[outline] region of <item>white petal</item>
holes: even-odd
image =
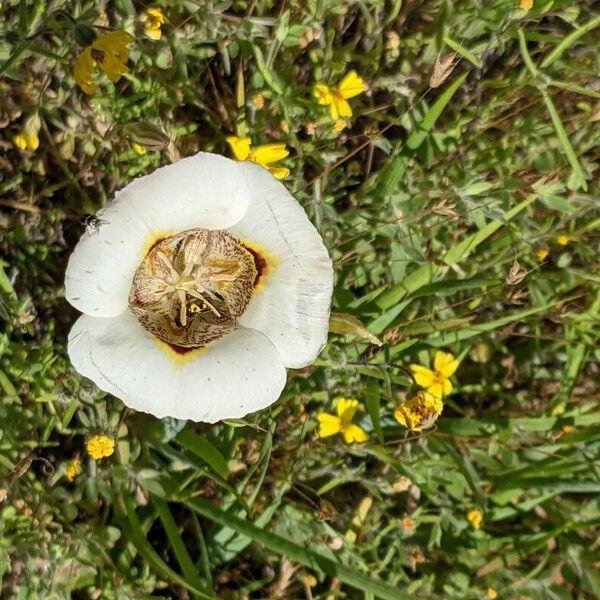
[[[150,244],[160,238],[184,230],[200,227],[208,229],[226,228],[238,222],[245,214],[248,204],[247,184],[239,163],[218,155],[201,153],[158,169],[151,174],[133,181],[117,194],[114,201],[98,213],[101,223],[96,230],[90,228],[82,237],[70,258],[65,279],[66,299],[80,311],[96,316],[109,317],[120,315],[127,307],[128,295],[134,274]]]
[[[69,336],[68,351],[72,364],[79,373],[91,379],[102,389],[121,399],[127,406],[162,418],[168,416],[212,423],[227,418],[238,418],[268,406],[277,400],[285,384],[286,373],[276,349],[266,337],[256,331],[240,328],[204,349],[179,355],[148,333],[128,310],[116,318],[95,318],[84,314],[74,325]]]
[[[240,324],[245,327],[253,328],[263,333],[273,342],[287,367],[298,368],[308,365],[314,360],[326,342],[333,285],[333,272],[331,260],[320,235],[311,223],[303,209],[282,184],[263,168],[253,163],[245,162],[240,164],[248,178],[252,194],[245,218],[229,229],[231,233],[241,239],[262,246],[275,257],[275,266],[258,288],[248,307],[240,319]]]

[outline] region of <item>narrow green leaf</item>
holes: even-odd
[[[581,27],[575,30],[564,38],[553,51],[549,53],[541,63],[541,68],[546,68],[553,64],[556,60],[560,58],[565,51],[578,39],[600,25],[600,14],[593,19]]]
[[[202,437],[186,428],[177,435],[175,440],[191,452],[201,458],[219,475],[225,480],[229,474],[229,468],[226,460],[223,456],[217,449],[206,437]]]
[[[443,260],[449,265],[456,263],[460,260],[465,258],[483,242],[499,229],[502,226],[507,224],[511,219],[528,206],[536,199],[537,195],[531,195],[507,212],[502,220],[495,220],[485,225],[482,229],[471,235],[449,250],[444,257]]]
[[[134,544],[137,550],[160,575],[194,593],[199,597],[211,600],[215,597],[205,594],[202,590],[197,589],[169,567],[150,544],[147,540],[140,522],[137,516],[133,502],[129,495],[124,495],[123,500],[127,521],[123,520],[120,525],[126,535]]]
[[[293,542],[228,513],[204,499],[196,497],[184,502],[189,508],[216,522],[233,529],[251,538],[254,542],[262,545],[274,552],[284,555],[290,560],[333,577],[337,577],[340,581],[360,591],[366,591],[386,600],[409,600],[410,596],[403,593],[395,586],[373,578],[344,565],[305,546],[301,546]]]
[[[577,186],[585,191],[587,187],[585,175],[574,150],[570,142],[559,115],[553,102],[546,90],[542,89],[541,92],[555,129],[560,142],[566,155],[575,176],[575,182]]]
[[[406,141],[406,147],[411,150],[416,150],[423,142],[426,138],[428,133],[433,127],[441,115],[443,111],[467,76],[467,73],[463,73],[447,87],[428,110],[419,124]]]
[[[478,69],[482,69],[482,63],[475,54],[454,40],[446,33],[444,36],[444,43],[450,48],[467,60],[474,66]]]
[[[373,379],[368,379],[366,387],[366,404],[373,426],[373,428],[377,436],[380,443],[383,444],[384,440],[381,424],[380,407],[380,388],[378,382]]]
[[[152,502],[156,509],[176,558],[187,581],[197,589],[206,590],[206,585],[200,578],[198,574],[194,563],[190,556],[180,535],[175,521],[165,501],[154,495],[151,497]]]

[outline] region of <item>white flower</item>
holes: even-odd
[[[299,368],[312,363],[326,342],[333,281],[332,264],[321,238],[300,205],[278,181],[261,166],[248,162],[236,162],[214,154],[200,153],[133,181],[117,194],[114,201],[98,213],[95,223],[82,237],[69,260],[65,282],[67,300],[83,313],[69,334],[68,353],[75,369],[134,409],[156,415],[210,422],[239,417],[266,407],[277,400],[286,382],[286,367]]]

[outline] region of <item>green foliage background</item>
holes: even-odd
[[[160,42],[142,35],[143,2],[7,1],[0,5],[0,487],[8,493],[0,505],[0,598],[83,598],[487,598],[534,599],[600,598],[599,339],[600,331],[598,169],[599,73],[597,7],[590,1],[536,0],[528,12],[511,0],[403,2],[399,0],[158,1],[167,18]],[[278,404],[243,421],[209,426],[133,414],[77,375],[66,360],[64,339],[77,314],[62,298],[65,261],[83,230],[82,217],[97,210],[131,179],[169,161],[202,150],[228,154],[224,136],[249,134],[255,143],[282,141],[290,148],[288,185],[323,235],[335,264],[334,310],[360,320],[384,345],[374,345],[357,329],[348,335],[333,334],[315,366],[293,373]],[[427,364],[438,347],[461,357],[456,388],[435,428],[421,434],[406,432],[392,418],[394,406],[410,392],[409,362]],[[88,97],[77,87],[70,72],[77,52],[73,23],[134,31],[127,76]],[[367,80],[369,91],[351,101],[355,113],[348,128],[335,133],[326,108],[316,104],[310,93],[315,82],[334,84],[352,67]],[[348,446],[340,439],[318,440],[315,417],[341,395],[358,398],[364,406],[359,420],[371,437],[365,445]],[[118,437],[117,453],[97,463],[84,457],[85,435],[104,430]],[[16,149],[12,141],[32,114],[40,116],[40,147],[34,152]],[[431,87],[436,60],[456,52],[453,68],[441,86]],[[66,462],[79,452],[84,470],[70,483],[64,478]],[[465,517],[474,507],[484,514],[479,531]],[[142,157],[131,149],[135,140],[150,148]]]

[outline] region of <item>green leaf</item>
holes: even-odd
[[[428,110],[419,124],[406,141],[406,148],[414,151],[421,145],[426,138],[428,133],[433,127],[445,108],[461,85],[467,76],[467,73],[463,73],[447,87]]]
[[[201,590],[196,588],[169,567],[147,540],[144,531],[136,513],[133,501],[129,495],[125,494],[123,497],[123,503],[127,520],[123,520],[120,524],[126,536],[135,546],[138,551],[160,575],[194,593],[199,597],[211,600],[214,596],[208,595]]]
[[[194,563],[190,556],[180,535],[175,521],[165,501],[158,497],[153,495],[151,498],[169,540],[171,547],[187,581],[195,588],[206,591],[206,585],[200,578],[198,574]]]
[[[380,598],[387,600],[408,600],[412,597],[401,592],[398,587],[373,578],[344,565],[305,546],[301,546],[293,542],[224,511],[217,506],[204,499],[195,497],[184,502],[188,507],[207,518],[237,531],[251,538],[254,542],[262,545],[271,550],[307,567],[337,578],[342,582],[362,592],[369,592]]]
[[[511,219],[528,206],[536,199],[537,195],[530,195],[523,201],[518,204],[510,210],[506,212],[502,220],[496,220],[492,221],[475,233],[469,236],[461,242],[449,250],[444,257],[443,260],[449,265],[456,263],[470,255],[477,247],[499,229],[500,227],[509,223]]]
[[[175,440],[191,452],[202,459],[223,479],[227,479],[229,473],[229,469],[227,461],[217,449],[208,439],[193,432],[186,428],[177,435]]]
[[[373,379],[368,379],[366,386],[366,392],[365,396],[366,400],[366,406],[373,425],[373,428],[377,436],[380,443],[383,444],[384,440],[381,424],[380,407],[380,390],[378,382]]]
[[[573,171],[574,178],[574,182],[576,189],[580,188],[587,191],[587,185],[585,175],[574,150],[570,142],[559,115],[553,102],[547,91],[542,88],[541,93],[549,113],[557,135]]]

